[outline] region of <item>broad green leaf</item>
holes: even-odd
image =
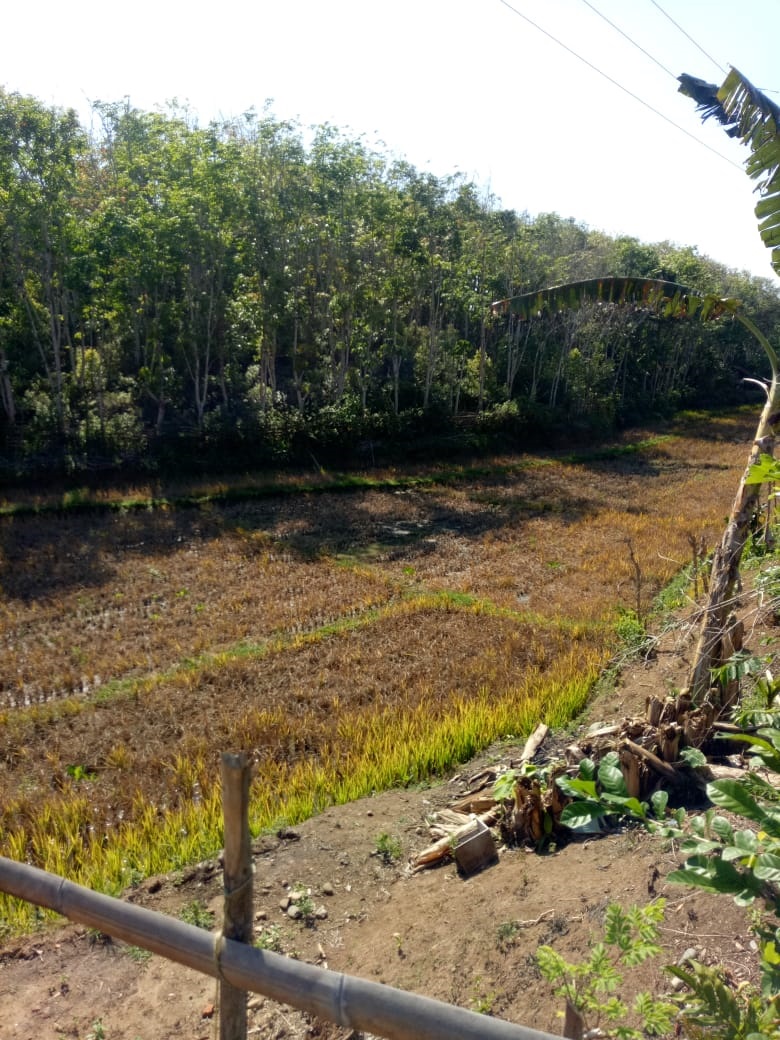
[[[723,847],[721,842],[709,839],[699,836],[689,836],[681,843],[681,852],[688,853],[702,854],[712,852],[720,851]]]
[[[580,307],[583,303],[592,302],[634,305],[648,309],[667,318],[689,318],[698,313],[700,320],[714,319],[725,313],[732,313],[739,305],[739,301],[719,298],[713,295],[698,297],[688,292],[686,286],[657,279],[612,276],[591,279],[554,286],[515,297],[494,302],[492,306],[494,314],[514,314],[521,320],[528,320],[548,311],[553,312]]]
[[[508,800],[514,798],[517,780],[517,776],[515,770],[509,770],[496,778],[493,788],[493,797],[500,801]]]
[[[695,816],[690,821],[691,832],[695,835],[705,837],[709,834],[711,821],[714,815],[710,810],[702,816]]]
[[[715,816],[710,820],[710,828],[721,840],[726,841],[731,840],[733,833],[733,828],[731,824],[725,817]]]
[[[624,800],[625,809],[641,819],[645,819],[647,814],[647,806],[635,797],[630,797]]]
[[[655,816],[660,819],[664,817],[668,802],[668,792],[661,789],[652,794],[650,801]]]
[[[768,811],[762,822],[762,828],[770,837],[776,841],[780,838],[780,811],[775,810]]]
[[[773,772],[780,773],[780,753],[774,743],[753,734],[732,734],[731,738],[737,741],[749,744],[751,753]]]
[[[707,761],[706,757],[699,749],[691,747],[686,747],[681,749],[679,757],[683,761],[691,768],[698,768],[706,765]]]
[[[721,856],[724,861],[728,862],[739,861],[745,866],[750,855],[739,849],[734,846],[727,846],[722,849]]]
[[[735,831],[733,835],[733,842],[735,847],[744,855],[748,855],[755,854],[759,848],[759,842],[755,832],[747,829]]]
[[[780,108],[736,69],[732,67],[723,83],[714,96],[703,97],[696,89],[696,81],[690,77],[681,77],[681,91],[696,99],[703,118],[713,114],[725,125],[730,136],[736,134],[752,151],[745,165],[748,175],[757,181],[763,197],[756,207],[760,233],[765,245],[772,247],[776,242],[775,230],[780,224],[780,195],[778,191],[778,168],[780,164],[780,139],[777,134],[780,123]],[[772,263],[776,271],[780,270],[780,251],[775,247],[772,251]],[[703,84],[705,95],[709,90],[709,84]]]
[[[713,803],[726,810],[759,822],[763,822],[767,814],[758,804],[739,781],[726,779],[713,782],[707,785],[707,793]]]
[[[598,779],[606,793],[623,797],[628,797],[628,792],[623,774],[618,764],[619,760],[616,753],[610,752],[599,762]]]
[[[561,814],[560,822],[571,829],[582,828],[607,815],[608,810],[601,802],[590,800],[584,800],[571,803],[564,808]]]
[[[780,752],[780,729],[772,726],[767,726],[758,730],[758,736],[767,740],[770,742],[774,749]]]
[[[558,786],[563,792],[572,797],[578,798],[583,797],[595,799],[597,795],[597,787],[595,781],[589,780],[573,779],[563,776],[559,776],[556,781]]]
[[[776,884],[780,881],[780,855],[769,853],[764,853],[757,857],[753,868],[753,872],[757,878]]]
[[[590,780],[594,780],[596,776],[596,766],[592,759],[586,757],[579,762],[578,773],[579,779]]]
[[[702,888],[712,892],[723,891],[715,885],[714,872],[705,872],[699,869],[694,869],[686,867],[682,867],[670,873],[667,877],[667,882],[689,885]]]
[[[751,791],[759,791],[761,796],[770,799],[776,799],[779,793],[777,788],[762,776],[753,771],[739,782],[746,785],[749,783]]]
[[[780,480],[780,463],[770,455],[762,453],[758,462],[752,465],[749,470],[745,483],[753,485]]]
[[[757,734],[737,733],[733,734],[728,734],[728,739],[734,741],[748,744],[752,748],[774,754],[776,750],[771,743],[767,740],[758,736]]]
[[[759,882],[750,874],[743,874],[730,864],[720,859],[701,856],[693,856],[688,859],[683,867],[669,874],[667,880],[677,883],[689,884],[719,893],[727,893],[747,904],[752,901],[761,889]]]

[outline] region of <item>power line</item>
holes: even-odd
[[[703,54],[725,75],[727,75],[727,69],[721,65],[707,52],[698,44],[696,40],[692,37],[665,11],[661,7],[657,0],[651,0],[655,7],[691,42],[696,46],[699,51]],[[780,90],[769,88],[760,87],[760,90],[765,93],[780,93]],[[588,0],[584,0],[582,1],[588,3]],[[593,5],[588,4],[589,7]]]
[[[582,0],[582,2],[601,18],[630,43],[652,61],[660,68],[675,80],[677,79],[676,75],[646,50],[593,5],[589,0]]]
[[[569,53],[640,104],[698,144],[742,172],[744,172],[743,167],[718,151],[681,126],[588,60],[516,8],[506,0],[499,0],[500,3],[513,13],[527,22]]]
[[[651,2],[690,42],[710,61],[726,76],[727,70],[699,45],[697,41],[670,16],[660,5],[656,0],[651,0]]]

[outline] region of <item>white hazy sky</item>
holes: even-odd
[[[127,5],[105,0],[40,0],[5,5],[0,43],[0,84],[51,104],[76,107],[87,123],[90,100],[116,101],[127,95],[135,106],[151,110],[174,98],[188,102],[203,122],[220,115],[233,116],[272,99],[272,114],[308,125],[329,122],[440,177],[458,169],[497,196],[503,206],[531,213],[554,211],[606,232],[691,245],[729,266],[750,271],[778,282],[756,228],[754,186],[741,167],[748,153],[716,124],[702,125],[691,101],[678,94],[675,77],[683,71],[720,84],[728,65],[734,65],[763,90],[780,92],[780,0],[481,0],[275,0],[200,2],[135,0]],[[535,27],[532,21],[667,118],[651,111]],[[649,58],[609,26],[600,12],[656,59]]]

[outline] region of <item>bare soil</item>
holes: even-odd
[[[445,782],[426,788],[395,790],[326,811],[299,826],[260,838],[254,845],[256,926],[258,935],[275,938],[283,952],[306,961],[437,998],[548,1032],[561,1033],[560,1007],[535,967],[534,950],[548,943],[572,960],[584,957],[601,926],[606,906],[614,900],[626,906],[662,896],[667,900],[662,961],[627,980],[623,993],[628,996],[641,987],[667,993],[670,982],[661,969],[693,948],[702,961],[721,964],[735,984],[756,975],[746,914],[730,901],[664,882],[678,861],[676,850],[638,829],[622,829],[601,837],[579,840],[540,855],[529,849],[502,848],[498,862],[470,877],[461,876],[453,862],[412,874],[408,861],[429,842],[425,818],[469,790],[469,778],[488,765],[507,764],[518,757],[522,746],[509,743],[495,746]],[[214,980],[75,926],[66,926],[8,945],[0,954],[0,1019],[5,1040],[99,1040],[209,1040],[216,1032]],[[642,712],[647,694],[665,694],[685,673],[685,628],[666,633],[654,659],[627,664],[616,683],[596,696],[580,726]],[[210,860],[176,875],[148,879],[124,897],[173,916],[205,906],[220,918],[222,889],[219,863]],[[344,1030],[258,996],[250,996],[249,1034],[277,1038],[350,1036]],[[280,905],[291,888],[310,888],[314,905],[328,914],[310,926],[289,918]],[[388,863],[376,851],[382,834],[398,841],[403,853]],[[754,623],[752,640],[774,639],[774,631]],[[553,736],[542,757],[570,734]]]

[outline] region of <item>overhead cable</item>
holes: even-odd
[[[671,17],[667,12],[663,10],[657,0],[651,0],[655,7],[682,33],[709,59],[725,76],[728,71],[713,58],[676,22]],[[765,93],[772,93],[779,94],[780,90],[770,88],[760,87],[759,89]],[[589,0],[583,0],[587,3]]]
[[[692,44],[726,76],[727,70],[706,51],[700,45],[695,39],[672,18],[660,5],[656,0],[651,0],[651,2]]]
[[[601,18],[630,43],[652,61],[660,68],[675,80],[677,79],[676,75],[651,54],[592,4],[589,0],[582,0],[582,2]]]
[[[660,118],[701,146],[742,172],[743,167],[703,141],[646,101],[630,90],[552,34],[515,7],[506,0],[499,0],[500,3],[513,13],[524,20],[612,84]]]

